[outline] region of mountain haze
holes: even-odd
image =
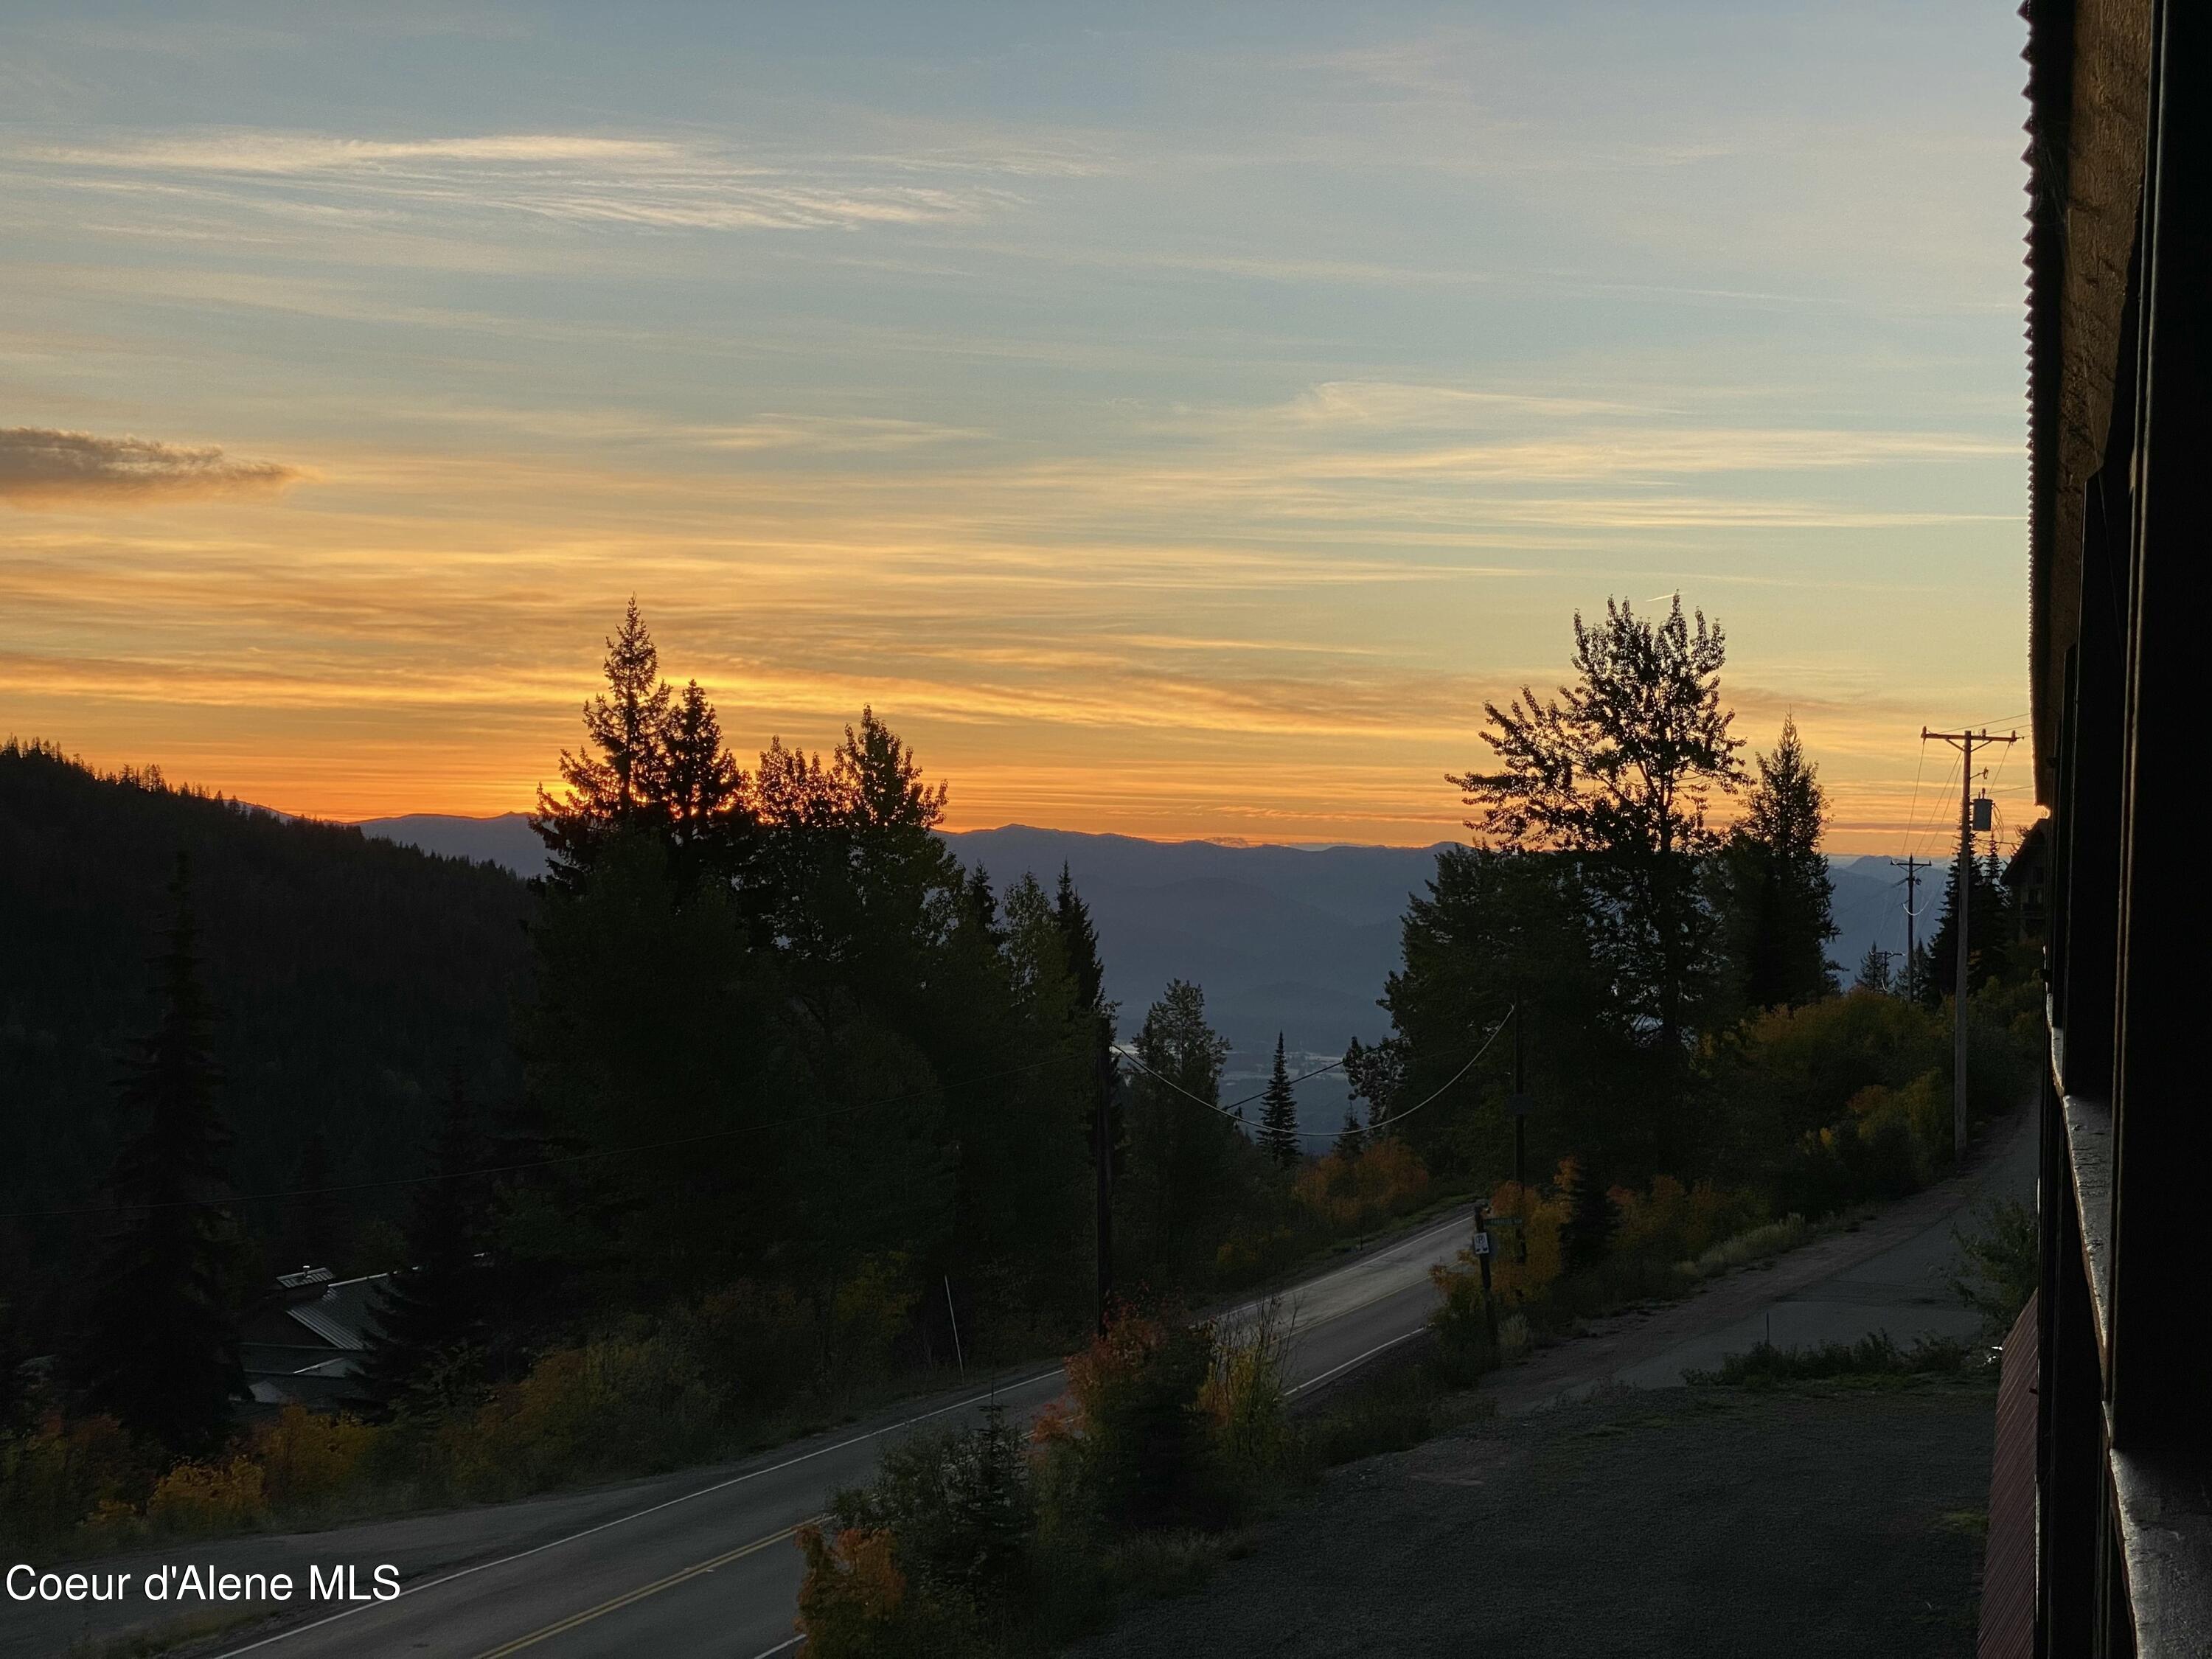
[[[963,865],[986,867],[999,890],[1026,872],[1049,887],[1065,864],[1092,910],[1101,939],[1109,995],[1121,1003],[1126,1034],[1174,977],[1201,985],[1213,1023],[1235,1045],[1231,1073],[1245,1073],[1271,1054],[1279,1030],[1291,1049],[1334,1056],[1355,1036],[1371,1042],[1389,1032],[1388,1018],[1376,1002],[1398,960],[1401,922],[1409,897],[1426,886],[1439,847],[1334,846],[1317,848],[1195,841],[1172,842],[1014,825],[945,835]],[[1902,954],[1907,938],[1901,872],[1879,854],[1831,858],[1838,935],[1827,952],[1847,984],[1870,944]],[[362,831],[439,854],[488,861],[528,876],[544,868],[543,849],[523,813],[479,819],[422,814],[363,823]],[[1941,910],[1948,866],[1940,860],[1920,881],[1921,938],[1929,937]]]

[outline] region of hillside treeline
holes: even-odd
[[[178,857],[185,856],[199,921],[198,973],[216,1015],[209,1036],[228,1135],[227,1179],[236,1195],[317,1188],[315,1200],[247,1200],[235,1204],[242,1280],[260,1280],[308,1260],[335,1267],[391,1266],[408,1206],[404,1190],[364,1185],[418,1176],[453,1078],[478,1100],[503,1099],[520,1084],[511,1039],[512,1008],[528,987],[530,893],[504,871],[424,855],[336,826],[302,822],[166,784],[156,771],[100,775],[48,747],[11,740],[0,746],[0,1113],[10,1149],[0,1164],[0,1305],[9,1309],[20,1346],[38,1355],[64,1346],[100,1241],[114,1224],[101,1188],[137,1124],[116,1097],[137,1042],[156,1026],[161,995],[159,966]]]

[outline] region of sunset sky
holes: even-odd
[[[1347,6],[102,5],[9,5],[0,57],[0,728],[289,810],[337,817],[523,808],[553,770],[625,598],[635,592],[674,676],[707,685],[737,746],[828,743],[869,702],[951,784],[951,821],[1291,842],[1439,840],[1465,815],[1443,774],[1483,766],[1482,700],[1562,677],[1573,611],[1680,593],[1727,626],[1740,733],[1763,745],[1792,710],[1835,798],[1838,850],[1899,851],[1935,822],[1948,751],[1919,752],[1922,725],[2014,724],[2027,706],[2021,24],[2001,3]],[[2024,756],[1993,789],[2015,828],[2028,810]]]

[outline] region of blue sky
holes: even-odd
[[[2020,24],[2002,6],[1722,6],[26,8],[0,23],[0,207],[10,222],[0,338],[0,725],[294,808],[343,816],[524,805],[571,730],[612,615],[635,592],[676,673],[708,684],[739,744],[823,741],[871,702],[952,782],[955,820],[1273,839],[1431,840],[1462,816],[1441,774],[1483,762],[1481,701],[1560,673],[1572,611],[1680,592],[1730,630],[1729,692],[1754,743],[1793,710],[1837,797],[1840,847],[1885,849],[1905,831],[1922,725],[2003,719],[2026,704]]]

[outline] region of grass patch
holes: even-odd
[[[1989,1522],[1988,1512],[1984,1509],[1960,1509],[1944,1511],[1936,1517],[1935,1526],[1936,1530],[1978,1539],[1986,1538]]]
[[[66,1650],[66,1659],[152,1659],[189,1644],[204,1643],[270,1618],[272,1610],[266,1607],[216,1608],[179,1616],[152,1626],[112,1637],[82,1639]]]
[[[1407,1449],[1455,1426],[1495,1416],[1495,1401],[1452,1386],[1431,1361],[1417,1364],[1391,1366],[1336,1390],[1304,1419],[1301,1435],[1303,1460],[1310,1474],[1372,1456]]]
[[[1811,1241],[1821,1230],[1795,1213],[1745,1231],[1719,1242],[1680,1267],[1684,1276],[1694,1282],[1717,1277],[1735,1269],[1764,1264]]]
[[[1725,1356],[1717,1370],[1685,1371],[1684,1381],[1692,1387],[1722,1385],[1766,1389],[1821,1381],[1891,1382],[1942,1377],[1966,1378],[1987,1367],[1978,1365],[1975,1352],[1963,1342],[1925,1337],[1903,1350],[1884,1333],[1876,1332],[1851,1343],[1828,1343],[1808,1348],[1781,1348],[1762,1341],[1746,1352]]]

